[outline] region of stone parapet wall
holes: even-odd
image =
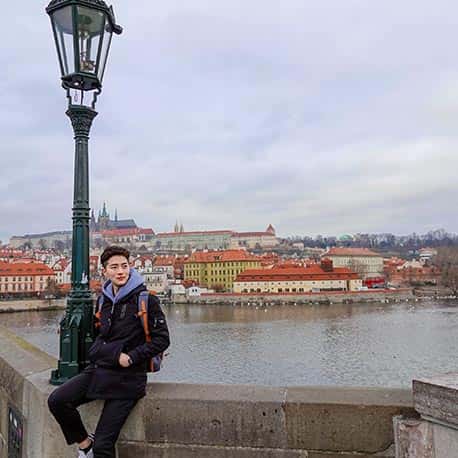
[[[150,383],[146,397],[139,402],[122,431],[118,446],[119,458],[256,458],[394,458],[393,416],[414,416],[410,391],[402,389],[312,387],[271,387],[228,385],[199,385],[164,383]],[[7,458],[8,424],[7,412],[10,405],[20,412],[24,423],[24,458],[69,458],[75,456],[75,448],[67,447],[60,429],[48,411],[46,401],[53,388],[48,382],[51,368],[56,368],[56,360],[5,329],[0,328],[0,458]],[[89,428],[93,430],[102,406],[101,402],[95,402],[80,409]]]

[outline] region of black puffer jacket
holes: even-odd
[[[169,344],[169,332],[164,314],[161,309],[159,300],[156,296],[150,295],[148,305],[148,321],[152,342],[146,343],[145,333],[140,319],[137,315],[138,309],[138,294],[147,288],[141,284],[133,289],[126,288],[123,295],[118,293],[113,304],[113,299],[104,294],[101,312],[99,333],[89,351],[89,358],[91,362],[86,371],[92,374],[91,381],[87,396],[94,399],[136,399],[145,395],[147,366],[150,358],[165,351]],[[131,357],[133,364],[125,369],[119,363],[120,352],[126,353]],[[130,275],[139,276],[138,272]]]

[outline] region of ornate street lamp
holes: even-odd
[[[89,285],[89,211],[88,141],[92,121],[96,116],[95,105],[102,88],[102,83],[113,33],[120,34],[122,29],[115,21],[113,10],[102,0],[52,0],[45,11],[50,15],[62,77],[62,86],[66,90],[69,103],[67,112],[73,127],[75,138],[75,164],[73,216],[72,266],[71,291],[68,298],[65,315],[60,324],[60,354],[57,370],[52,371],[51,383],[58,386],[79,373],[88,363],[88,350],[93,341],[92,320],[93,310],[92,297]]]

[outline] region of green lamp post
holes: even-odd
[[[59,385],[76,375],[88,364],[88,350],[93,340],[93,305],[89,282],[89,211],[88,139],[92,121],[96,116],[95,105],[102,88],[102,83],[113,33],[120,34],[122,29],[115,21],[113,10],[102,0],[52,0],[46,9],[50,17],[62,76],[62,86],[66,91],[69,104],[66,114],[70,119],[74,130],[75,146],[75,160],[73,214],[72,264],[71,290],[67,302],[65,315],[60,324],[60,350],[58,368],[52,372],[50,382],[54,385]]]

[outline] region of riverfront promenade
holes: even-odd
[[[228,304],[232,305],[253,303],[254,304],[305,304],[303,305],[322,303],[330,304],[335,303],[390,302],[409,300],[413,298],[412,289],[403,289],[391,290],[387,289],[385,290],[375,290],[352,292],[337,292],[303,293],[297,294],[293,293],[269,294],[254,293],[240,294],[232,293],[210,294],[205,294],[195,297],[178,296],[173,298],[173,302],[180,303],[203,304]],[[25,300],[0,301],[0,313],[10,313],[28,311],[65,310],[66,305],[66,299],[23,299]]]

